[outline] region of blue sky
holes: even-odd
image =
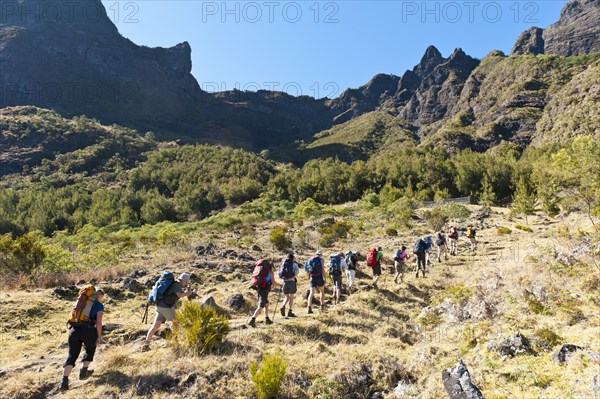
[[[348,87],[359,87],[377,73],[402,74],[417,63],[428,45],[434,44],[446,57],[458,46],[471,56],[481,58],[495,48],[508,53],[520,33],[531,26],[546,27],[557,20],[565,0],[523,1],[312,1],[164,1],[160,0],[120,1],[103,1],[109,16],[116,24],[122,35],[141,45],[167,47],[186,40],[192,47],[193,74],[206,91],[229,90],[235,88],[251,90],[272,89],[318,97],[335,97]]]

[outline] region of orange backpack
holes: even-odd
[[[87,284],[80,290],[78,298],[74,304],[71,312],[71,316],[69,320],[69,324],[74,325],[91,324],[92,320],[90,320],[90,313],[93,306],[96,301],[96,290],[94,286],[90,284]]]

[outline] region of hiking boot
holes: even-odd
[[[251,319],[248,323],[248,325],[254,328],[255,326],[256,328],[256,323],[255,318],[251,318]]]
[[[265,321],[264,321],[266,325],[270,325],[273,324],[273,321],[271,320],[267,317],[266,317]]]
[[[88,378],[93,374],[93,370],[89,370],[86,368],[81,368],[79,374],[79,378],[80,380],[84,380]]]
[[[69,389],[68,378],[68,377],[63,376],[62,379],[59,389],[62,391],[65,391]]]
[[[313,312],[312,307],[308,307],[308,309],[307,313],[309,314],[313,314]]]
[[[293,318],[297,317],[290,309],[287,314],[288,319],[289,318]]]
[[[283,318],[284,316],[285,318],[285,307],[281,307],[283,308],[280,308],[280,312]]]

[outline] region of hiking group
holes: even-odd
[[[83,347],[85,351],[78,379],[86,380],[94,371],[87,369],[93,360],[96,348],[102,342],[102,326],[104,310],[103,300],[105,292],[88,283],[81,289],[72,309],[69,321],[68,356],[64,366],[60,390],[69,389],[69,378]],[[326,264],[322,250],[317,250],[305,263],[303,268],[308,277],[309,285],[307,313],[312,315],[315,296],[319,295],[318,301],[321,312],[325,310],[325,287],[328,274],[333,287],[333,304],[337,305],[340,301],[344,274],[346,278],[348,295],[356,288],[356,274],[359,269],[359,251],[335,252],[330,255]],[[298,277],[301,271],[301,266],[296,260],[294,254],[289,253],[282,261],[276,273],[281,282],[276,281],[274,264],[265,259],[261,259],[256,263],[252,274],[251,287],[257,291],[258,305],[247,325],[256,327],[256,319],[262,311],[265,317],[264,323],[268,325],[274,323],[269,317],[269,293],[273,287],[281,288],[279,295],[284,294],[284,300],[279,310],[282,317],[295,318],[293,308],[298,287]],[[196,295],[189,285],[191,278],[190,274],[182,273],[176,280],[173,272],[165,271],[158,279],[150,292],[142,321],[147,322],[149,305],[155,305],[156,315],[152,327],[148,330],[142,349],[147,350],[153,337],[164,323],[169,321],[177,326],[176,307],[179,299]],[[435,232],[433,238],[429,235],[419,237],[412,248],[416,259],[414,270],[418,279],[420,271],[425,278],[431,248],[435,244],[437,251],[437,261],[447,260],[449,255],[456,256],[458,249],[459,229],[452,226],[446,234],[443,230]],[[382,264],[387,263],[381,246],[376,246],[368,250],[365,261],[368,268],[372,269],[373,279],[372,287],[376,288],[382,272]],[[394,271],[394,284],[403,283],[410,255],[403,244],[394,253],[393,259]],[[464,232],[470,243],[470,250],[475,251],[477,247],[476,230],[471,224]]]

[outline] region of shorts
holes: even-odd
[[[395,261],[394,264],[396,273],[403,273],[405,268],[405,262],[403,262]]]
[[[173,307],[165,308],[167,307],[156,306],[156,310],[157,314],[156,315],[155,322],[158,321],[165,322],[169,321],[173,321],[175,318],[175,308]]]
[[[318,276],[314,277],[310,277],[310,287],[312,288],[323,287],[325,284],[325,282],[322,276]]]
[[[339,275],[331,275],[332,282],[334,286],[335,287],[339,289],[343,288],[342,287],[342,278],[341,274]]]
[[[381,269],[381,265],[379,262],[372,268],[373,270],[373,275],[376,276],[380,276],[382,274]]]
[[[264,308],[269,303],[268,300],[268,296],[270,289],[269,287],[265,287],[267,288],[262,288],[257,291],[258,299],[258,307],[260,308]]]
[[[284,281],[283,290],[283,294],[286,295],[296,294],[297,292],[297,284],[295,280],[286,280],[288,281]]]

